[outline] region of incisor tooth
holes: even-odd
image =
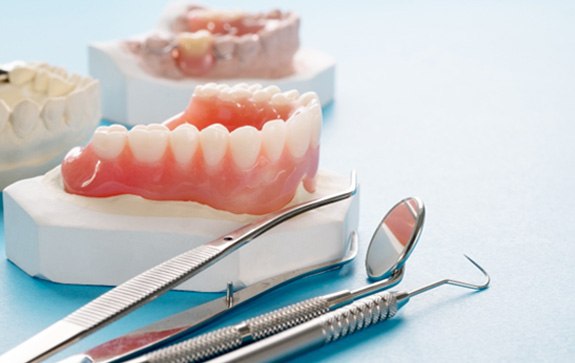
[[[34,89],[38,92],[45,92],[48,88],[48,74],[46,71],[42,70],[38,70],[35,77],[34,82]]]
[[[54,97],[47,100],[42,111],[41,116],[47,129],[51,131],[59,130],[65,125],[64,114],[66,105],[66,101],[64,97]]]
[[[237,166],[241,169],[249,169],[254,165],[260,153],[262,138],[257,129],[251,126],[245,126],[235,129],[230,135],[230,147],[232,154],[232,156]]]
[[[91,145],[97,155],[103,159],[113,159],[120,155],[124,148],[126,143],[127,129],[120,125],[113,125],[109,127],[104,126],[96,128],[92,138]]]
[[[287,138],[286,142],[291,154],[296,158],[302,157],[307,150],[310,142],[311,132],[311,121],[307,112],[297,112],[289,118],[287,122]]]
[[[279,119],[277,120],[269,121],[265,123],[262,129],[263,139],[263,146],[266,154],[269,160],[273,162],[277,161],[281,156],[283,152],[285,145],[287,134],[287,129],[286,124],[284,120]]]
[[[154,163],[159,161],[164,156],[168,141],[169,131],[167,127],[158,124],[147,126],[139,125],[131,129],[128,133],[128,141],[134,156],[138,161],[146,163]]]
[[[170,133],[170,145],[176,162],[182,165],[186,165],[190,162],[196,151],[198,146],[199,131],[195,126],[186,123],[179,126]]]
[[[10,83],[16,85],[20,85],[32,80],[36,74],[36,72],[33,68],[25,66],[15,66],[9,73],[9,77]]]
[[[1,99],[0,100],[0,132],[2,131],[8,122],[8,121],[10,114],[10,110],[8,105]]]
[[[229,132],[222,124],[213,124],[203,129],[200,133],[200,142],[202,149],[204,161],[209,166],[215,166],[220,162],[226,153],[229,141]]]
[[[38,106],[33,102],[29,100],[23,100],[15,106],[12,112],[12,123],[15,134],[19,137],[22,138],[26,136],[32,132],[37,126],[40,122],[40,110]]]
[[[315,147],[319,145],[322,125],[322,111],[321,107],[319,103],[313,103],[305,112],[309,113],[309,118],[311,130],[311,135],[310,142],[312,147]]]

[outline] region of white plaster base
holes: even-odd
[[[276,85],[283,90],[296,89],[303,93],[311,90],[318,94],[322,106],[332,101],[334,96],[335,62],[333,58],[326,54],[315,50],[307,49],[300,49],[294,59],[296,72],[293,76],[277,79],[221,79],[217,80],[201,79],[194,79],[174,80],[155,77],[142,70],[134,56],[122,49],[120,42],[92,43],[89,48],[89,62],[90,74],[101,82],[102,102],[102,109],[103,117],[109,120],[130,125],[156,123],[161,123],[170,117],[183,111],[187,106],[196,86],[212,81],[231,85],[242,82],[251,83],[259,83],[265,86],[270,85]]]
[[[169,258],[224,234],[257,218],[250,215],[235,215],[192,202],[175,202],[153,201],[130,195],[106,198],[90,198],[68,194],[62,188],[59,167],[43,176],[24,180],[13,184],[4,190],[5,241],[7,257],[29,275],[61,283],[97,285],[117,285]],[[357,229],[359,195],[347,200],[305,213],[269,231],[215,265],[184,283],[178,289],[200,291],[222,291],[229,280],[237,285],[249,284],[285,271],[341,257],[347,251],[349,235]],[[318,190],[312,196],[301,188],[292,203],[339,191],[349,184],[349,178],[323,172],[318,175]]]

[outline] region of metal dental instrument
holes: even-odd
[[[268,362],[287,357],[303,350],[307,350],[324,345],[366,328],[371,325],[391,318],[413,297],[443,285],[451,285],[476,290],[486,289],[491,281],[485,270],[469,257],[464,256],[484,274],[486,281],[481,284],[476,284],[448,279],[439,281],[409,292],[399,292],[395,291],[378,293],[364,298],[350,305],[341,308],[303,324],[263,340],[234,351],[210,361],[210,363],[239,362]],[[157,360],[156,362],[168,362]]]
[[[107,292],[1,356],[0,363],[38,362],[52,355],[58,351],[152,300],[205,269],[272,228],[291,218],[313,209],[347,199],[357,192],[356,174],[352,171],[350,187],[340,192],[298,204],[267,215],[258,220],[207,243],[176,256],[150,269]]]
[[[240,347],[246,343],[263,339],[318,317],[357,299],[388,288],[400,282],[403,276],[403,266],[418,241],[424,221],[425,211],[423,203],[418,198],[406,198],[395,205],[384,217],[372,237],[366,259],[366,268],[371,278],[381,280],[355,290],[346,290],[306,300],[248,320],[238,324],[213,331],[163,349],[149,353],[130,362],[134,363],[155,362],[201,362]]]
[[[258,282],[234,292],[234,286],[230,282],[225,296],[186,310],[127,334],[101,344],[81,354],[69,357],[59,363],[101,363],[114,362],[131,357],[149,350],[159,345],[186,335],[239,306],[252,299],[286,284],[305,277],[340,268],[351,261],[356,257],[358,249],[358,239],[356,231],[350,235],[350,245],[347,254],[341,259],[329,261],[283,273]]]

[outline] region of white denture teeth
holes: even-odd
[[[98,127],[95,131],[91,143],[92,147],[97,155],[103,159],[113,159],[119,156],[124,149],[128,132],[126,128],[120,125],[113,125],[108,127],[106,126]]]
[[[230,147],[235,164],[241,169],[250,169],[255,163],[260,153],[262,139],[257,129],[251,126],[243,126],[233,131],[230,135]]]
[[[199,131],[195,126],[186,123],[179,126],[171,132],[169,141],[174,158],[178,164],[185,166],[189,164],[195,154],[198,147],[199,139]]]
[[[185,32],[178,34],[177,39],[178,47],[181,52],[189,56],[200,56],[205,54],[209,52],[211,48],[213,41],[213,35],[209,31],[205,30],[200,30],[194,33]]]
[[[294,101],[298,99],[299,95],[299,92],[296,90],[294,89],[283,93],[286,98],[290,101]]]
[[[281,89],[278,86],[272,85],[264,88],[263,87],[263,91],[267,93],[269,96],[269,98],[278,93],[281,93]]]
[[[313,105],[307,109],[308,116],[311,123],[310,128],[311,126],[311,135],[310,142],[312,147],[315,147],[319,145],[322,125],[322,110],[320,105],[318,101],[318,103],[313,104]]]
[[[66,105],[66,99],[63,97],[55,97],[47,100],[44,106],[42,111],[41,116],[47,129],[51,131],[56,131],[61,129],[65,124],[64,116]]]
[[[290,99],[283,93],[277,93],[272,96],[270,100],[270,104],[275,105],[286,105],[290,103]]]
[[[203,97],[212,97],[218,95],[220,91],[215,83],[206,83],[208,84],[197,86],[195,89],[193,94],[194,96]]]
[[[203,129],[200,133],[200,142],[202,149],[204,161],[209,166],[216,166],[222,160],[226,153],[229,141],[229,132],[222,124],[213,124]]]
[[[136,159],[137,160],[144,163],[154,163],[160,161],[164,155],[168,144],[169,130],[166,126],[159,124],[154,124],[146,126],[142,125],[137,125],[128,132],[128,141],[133,154]]]
[[[12,123],[14,132],[18,137],[23,138],[29,134],[37,127],[40,122],[40,110],[38,106],[33,102],[29,100],[23,100],[15,106],[12,112]]]
[[[277,161],[281,156],[283,152],[285,145],[287,134],[287,129],[285,121],[280,119],[279,119],[266,122],[262,128],[263,140],[263,147],[265,151],[267,158],[272,162]]]
[[[35,77],[36,71],[32,67],[24,66],[15,66],[9,73],[9,77],[10,83],[16,85],[20,85],[30,81]]]
[[[48,84],[48,95],[51,97],[56,97],[63,96],[71,92],[74,88],[74,83],[70,82],[58,75],[49,77]]]
[[[270,98],[270,97],[269,93],[263,90],[256,90],[252,95],[252,97],[251,97],[254,102],[267,102]]]
[[[262,85],[260,84],[253,84],[249,86],[248,89],[250,91],[253,93],[254,92],[262,89]]]
[[[38,70],[36,73],[34,80],[34,89],[38,92],[43,92],[47,91],[48,87],[49,79],[48,72],[44,70]]]
[[[287,120],[287,138],[286,143],[291,154],[296,158],[302,157],[308,149],[311,135],[311,121],[309,113],[305,112],[296,112]]]
[[[319,103],[319,99],[318,95],[314,92],[306,92],[301,95],[300,95],[298,99],[298,103],[303,106],[307,106],[309,104],[313,101],[315,101]]]

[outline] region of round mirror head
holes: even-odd
[[[411,197],[402,200],[393,207],[383,218],[371,239],[366,258],[366,269],[370,279],[379,280],[387,278],[391,276],[403,266],[416,244],[422,229],[425,215],[425,208],[423,202],[417,198]]]

